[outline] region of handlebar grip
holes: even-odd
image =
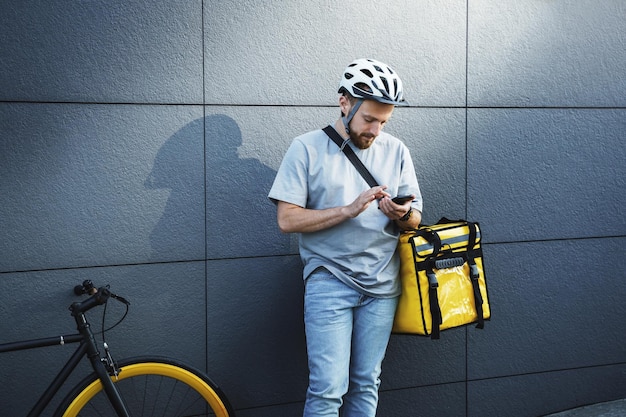
[[[83,295],[85,292],[84,286],[82,285],[76,285],[74,288],[74,294],[77,295]]]
[[[77,295],[81,295],[86,294],[93,295],[97,292],[97,288],[96,288],[91,280],[86,280],[80,285],[78,285],[74,287],[74,293]]]

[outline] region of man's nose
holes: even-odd
[[[382,130],[382,123],[378,122],[374,122],[372,123],[371,123],[369,131],[371,131],[369,132],[375,136],[378,136]]]
[[[383,129],[383,124],[381,123],[375,122],[377,123],[372,123],[372,129],[371,131],[374,136],[378,136]]]

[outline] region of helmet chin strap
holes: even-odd
[[[359,99],[355,104],[350,111],[347,116],[343,116],[342,119],[345,129],[346,134],[350,135],[350,131],[349,124],[352,119],[359,108],[363,102],[363,99]]]

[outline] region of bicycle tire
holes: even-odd
[[[198,416],[233,417],[234,412],[226,396],[217,385],[201,371],[168,358],[146,357],[139,357],[121,361],[118,365],[121,371],[118,377],[111,377],[127,406],[132,416],[147,416],[158,415],[166,417],[194,417]],[[55,413],[55,417],[83,417],[116,415],[97,377],[94,373],[82,380],[65,398]]]

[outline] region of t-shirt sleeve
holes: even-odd
[[[410,153],[407,147],[403,145],[403,153],[400,186],[401,192],[398,194],[413,194],[416,196],[412,204],[412,207],[422,212],[423,208],[423,201],[414,166]]]
[[[270,200],[274,202],[281,201],[297,205],[301,207],[306,207],[308,196],[308,157],[306,148],[304,144],[297,140],[294,141],[288,149],[280,166],[268,196]]]

